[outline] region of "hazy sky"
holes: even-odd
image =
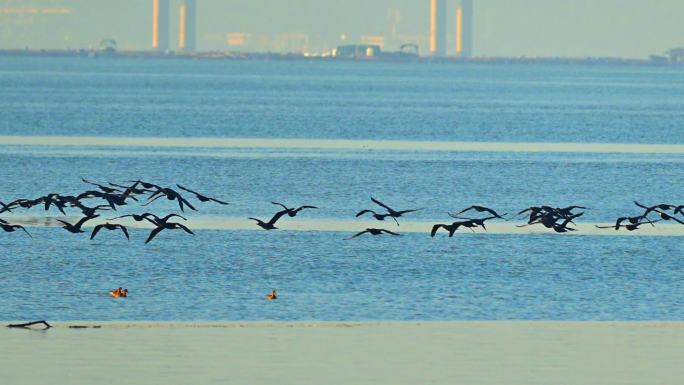
[[[684,46],[684,0],[474,0],[474,53],[478,56],[555,56],[572,57],[595,56],[644,57],[677,46]],[[346,42],[359,42],[363,36],[384,36],[385,49],[394,50],[403,42],[419,43],[423,52],[427,51],[429,0],[198,0],[198,50],[276,50],[299,49],[305,43],[310,51],[328,50],[341,43],[341,36],[346,36]],[[0,0],[0,48],[80,48],[96,45],[102,38],[114,38],[122,49],[148,49],[151,44],[152,0]],[[179,0],[171,0],[172,49],[177,43],[175,37],[177,25]],[[244,33],[246,38],[244,46],[227,46],[227,33]],[[447,0],[449,18],[453,20],[453,9],[458,0]],[[36,13],[35,9],[49,9],[51,14]],[[453,43],[451,37],[448,42],[451,52]],[[451,25],[449,36],[454,33]]]

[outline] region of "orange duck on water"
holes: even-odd
[[[270,300],[274,300],[277,299],[277,293],[275,289],[270,293],[271,294],[266,295],[266,299]]]
[[[117,298],[127,297],[127,294],[128,290],[126,289],[122,289],[122,287],[117,288],[119,289],[109,291],[109,294],[114,297]]]

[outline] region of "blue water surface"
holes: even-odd
[[[453,239],[412,233],[397,237],[362,237],[346,242],[347,233],[328,231],[249,231],[197,230],[195,237],[179,232],[163,233],[149,245],[143,243],[150,230],[132,229],[130,243],[118,233],[103,232],[94,240],[55,228],[31,227],[32,239],[21,233],[0,233],[0,308],[3,319],[98,320],[536,320],[684,320],[684,241],[682,237],[457,234]],[[581,65],[268,61],[213,61],[134,59],[35,58],[3,56],[0,65],[0,135],[295,138],[634,143],[684,144],[684,71],[676,67]],[[310,220],[350,219],[375,196],[399,208],[425,208],[409,215],[409,220],[449,220],[445,212],[480,203],[510,213],[534,204],[579,205],[589,207],[581,221],[608,222],[619,216],[640,214],[633,202],[683,204],[684,154],[542,153],[333,150],[327,149],[212,149],[200,148],[20,146],[0,144],[2,202],[54,192],[73,194],[88,188],[79,178],[117,182],[140,178],[171,187],[177,182],[232,202],[230,206],[198,205],[199,211],[188,216],[234,217],[269,216],[276,210],[271,200],[321,207],[299,215]],[[143,208],[132,204],[120,213],[151,211],[162,213],[178,211],[172,202],[161,200]],[[106,291],[119,286],[129,287],[130,297],[122,301],[110,298]],[[19,214],[54,217],[59,213],[36,208]],[[274,287],[281,293],[277,302],[262,298]]]

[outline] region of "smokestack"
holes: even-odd
[[[184,52],[194,52],[196,49],[196,0],[182,0],[179,10],[179,49]]]
[[[153,0],[152,41],[152,48],[159,51],[167,51],[169,48],[169,0]]]
[[[446,0],[430,0],[430,53],[434,56],[446,56],[446,46],[445,42],[446,38],[446,33],[445,29],[446,25]]]
[[[460,39],[460,51],[457,51],[457,55],[463,57],[472,57],[473,37],[473,0],[461,0],[461,21],[460,26],[457,24],[457,33],[461,39],[457,38],[457,45]]]

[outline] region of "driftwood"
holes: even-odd
[[[52,327],[51,325],[44,320],[39,320],[41,321],[35,321],[26,323],[18,324],[8,324],[7,327],[12,328],[28,328],[33,325],[40,324],[41,324],[45,325],[45,329],[48,329]]]

